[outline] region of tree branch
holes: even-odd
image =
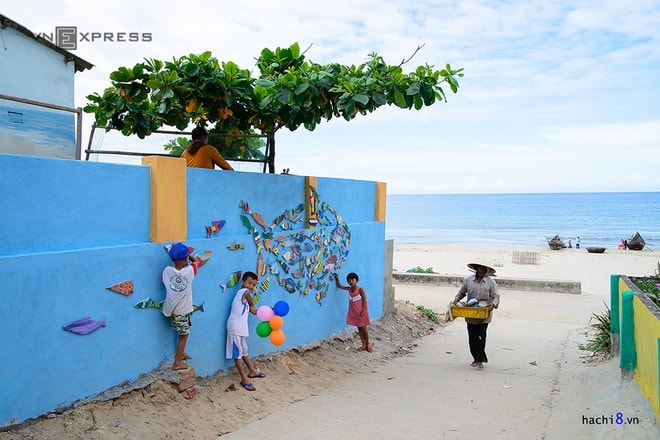
[[[424,44],[423,43],[420,47],[418,44],[418,46],[411,56],[407,59],[403,59],[399,66],[400,67],[405,64],[409,62],[417,53],[419,51],[426,45]]]

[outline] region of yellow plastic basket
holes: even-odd
[[[484,319],[490,317],[490,311],[488,308],[480,307],[456,306],[452,305],[451,310],[452,315],[454,318],[459,317],[467,318]]]

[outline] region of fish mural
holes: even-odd
[[[239,206],[241,210],[241,222],[253,237],[257,252],[257,273],[260,277],[269,273],[275,276],[279,285],[289,293],[297,292],[306,297],[310,292],[320,305],[326,296],[330,284],[321,280],[327,279],[328,273],[338,270],[345,264],[350,244],[351,234],[348,224],[344,222],[340,214],[322,199],[313,186],[309,193],[316,222],[313,228],[305,229],[305,204],[302,203],[277,215],[269,222],[264,221],[262,216],[254,211],[254,207],[250,207],[247,201],[241,201]],[[268,282],[268,278],[263,281],[260,296],[269,288],[263,289],[263,283]]]
[[[245,249],[245,244],[243,243],[238,243],[235,241],[234,240],[231,244],[227,245],[227,249],[232,250],[240,250]]]
[[[214,235],[216,235],[217,236],[221,229],[226,225],[226,221],[224,220],[215,220],[217,221],[213,221],[211,226],[206,226],[207,235],[207,239]]]
[[[162,309],[164,301],[157,302],[148,297],[135,304],[135,308],[141,309],[150,308]],[[193,305],[193,313],[196,311],[204,312],[204,301],[199,305]]]
[[[94,320],[89,317],[85,317],[78,320],[72,322],[64,326],[63,325],[63,329],[77,334],[85,335],[93,332],[98,329],[102,327],[106,327],[106,317],[103,317],[99,320]]]
[[[232,287],[236,285],[240,281],[242,273],[241,271],[237,271],[230,274],[230,275],[227,282],[223,284],[219,284],[222,289],[224,293],[227,287]]]
[[[132,280],[127,280],[122,282],[114,284],[106,288],[109,290],[128,296],[132,294],[134,290],[134,284]]]

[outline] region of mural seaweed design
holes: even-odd
[[[327,294],[328,288],[333,283],[329,274],[337,270],[346,262],[351,235],[348,225],[339,213],[326,202],[317,200],[316,227],[305,230],[305,206],[301,204],[278,215],[268,224],[261,215],[251,210],[248,203],[244,201],[240,201],[241,221],[252,235],[257,251],[257,259],[256,272],[260,280],[254,300],[256,305],[260,298],[275,281],[289,293],[299,292],[302,296],[312,295],[320,305]]]

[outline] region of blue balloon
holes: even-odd
[[[287,302],[282,300],[277,302],[276,302],[273,308],[275,315],[282,317],[288,314],[289,310],[289,306]]]

